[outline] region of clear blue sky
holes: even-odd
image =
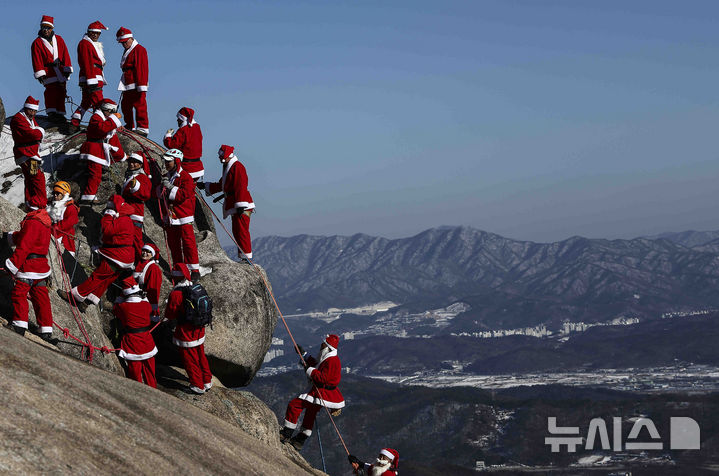
[[[42,88],[32,77],[29,50],[42,14],[54,15],[57,33],[65,37],[75,61],[75,48],[89,22],[99,19],[111,29],[102,36],[108,60],[106,96],[117,99],[121,48],[113,39],[118,26],[128,26],[150,53],[150,130],[156,140],[175,124],[174,114],[183,104],[195,108],[205,135],[205,158],[210,179],[220,175],[215,153],[220,143],[234,144],[247,168],[258,213],[253,216],[252,235],[349,234],[358,232],[391,237],[407,236],[437,225],[469,225],[522,240],[551,241],[577,235],[614,238],[688,229],[719,229],[718,108],[719,2],[616,1],[351,1],[179,2],[18,2],[1,7],[0,93],[10,113],[18,109],[27,94],[41,95]],[[70,95],[79,98],[76,73],[71,80]]]

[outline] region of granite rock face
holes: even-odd
[[[270,474],[294,475],[323,474],[289,458],[276,446],[263,441],[250,434],[266,431],[262,425],[244,416],[245,432],[224,415],[220,418],[180,399],[125,378],[98,370],[32,342],[7,329],[0,328],[0,370],[7,394],[12,396],[0,409],[0,434],[5,442],[0,449],[0,471],[9,474]],[[259,411],[242,393],[234,402],[230,390],[218,389],[216,400],[231,402],[225,407],[236,413]],[[264,413],[260,412],[251,418],[264,419]]]

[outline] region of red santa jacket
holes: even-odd
[[[307,368],[306,372],[307,376],[315,385],[307,392],[302,394],[297,398],[319,405],[323,405],[331,409],[336,409],[343,408],[345,404],[343,397],[337,386],[340,382],[341,378],[341,363],[336,349],[328,352],[320,361],[317,367],[311,366]],[[314,359],[308,361],[309,365],[314,365]]]
[[[157,352],[153,337],[149,331],[151,324],[150,318],[151,306],[147,299],[135,294],[128,296],[121,296],[117,298],[113,307],[113,312],[122,325],[123,333],[120,344],[119,357],[129,360],[145,360],[154,356]],[[141,329],[146,330],[139,332],[132,332]]]
[[[34,76],[37,79],[44,77],[44,85],[56,82],[66,83],[66,77],[73,71],[71,59],[66,45],[63,39],[58,35],[54,34],[49,41],[39,36],[34,40],[31,46],[31,54]]]
[[[148,89],[148,58],[146,49],[135,40],[133,40],[133,44],[128,50],[124,51],[120,64],[122,70],[122,74],[120,82],[118,86],[118,91],[136,90],[139,92],[146,92]]]
[[[173,343],[180,347],[189,348],[198,346],[203,344],[205,340],[205,327],[198,327],[186,322],[179,322],[176,327],[173,337]],[[191,282],[186,280],[175,285],[169,296],[164,315],[166,319],[178,319],[181,321],[185,314],[183,294],[182,288],[191,286]]]
[[[114,115],[106,116],[100,109],[96,109],[90,119],[86,133],[86,142],[81,146],[80,153],[80,159],[89,160],[107,166],[114,162],[121,162],[127,158],[116,134],[116,130],[121,126],[120,120]]]
[[[182,162],[183,167],[193,179],[198,179],[204,175],[204,167],[201,160],[202,154],[202,146],[203,138],[201,129],[199,124],[195,122],[193,118],[188,118],[188,122],[182,125],[174,134],[166,134],[163,140],[164,145],[169,149],[175,148],[181,150],[184,156]]]
[[[101,46],[96,44],[85,34],[77,47],[79,71],[79,84],[81,87],[85,86],[102,88],[106,82],[103,74],[103,69],[106,62],[103,51]]]
[[[154,258],[146,261],[142,260],[137,263],[133,276],[142,290],[147,293],[147,298],[152,307],[152,315],[159,315],[159,300],[162,282],[162,271]]]
[[[374,464],[364,463],[364,466],[354,473],[360,475],[373,475]],[[380,476],[397,476],[398,472],[392,469],[389,469],[383,472],[382,472]]]
[[[79,223],[78,208],[70,198],[68,201],[61,204],[54,204],[48,205],[48,212],[53,222],[52,231],[52,235],[56,240],[56,242],[62,244],[67,251],[74,255],[76,250],[76,233],[75,226]]]
[[[179,163],[176,168],[170,176],[169,180],[172,186],[167,193],[167,201],[170,209],[169,214],[169,219],[170,225],[182,225],[194,222],[195,200],[195,185],[193,180]],[[163,193],[161,189],[159,193]]]
[[[30,279],[43,279],[49,277],[51,272],[47,257],[49,249],[51,234],[50,230],[51,220],[46,210],[42,208],[28,213],[21,223],[19,231],[9,234],[9,239],[11,246],[15,246],[15,251],[5,262],[5,268],[17,278]]]
[[[132,207],[126,203],[122,202],[119,208],[116,203],[116,210],[106,210],[104,215],[101,220],[102,243],[99,249],[99,254],[122,268],[129,269],[133,268],[135,255],[134,244],[134,226],[130,216],[134,211]]]
[[[12,117],[10,124],[12,137],[14,142],[13,151],[16,165],[20,165],[30,158],[40,161],[43,161],[39,155],[39,146],[44,136],[45,132],[43,128],[37,125],[35,118],[31,119],[21,110]]]
[[[130,217],[134,221],[140,223],[144,222],[144,211],[145,203],[151,196],[152,185],[150,180],[144,172],[142,168],[131,174],[127,179],[123,185],[121,194],[127,204],[131,206],[134,210]]]
[[[255,205],[248,189],[248,178],[245,167],[236,157],[232,156],[232,158],[224,164],[222,179],[218,182],[206,184],[206,187],[209,193],[213,194],[221,191],[225,194],[223,210],[223,218],[236,213],[238,208],[254,209]]]

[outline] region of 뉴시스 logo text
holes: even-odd
[[[610,427],[603,418],[594,418],[590,421],[586,435],[580,435],[580,427],[574,426],[561,427],[557,425],[557,417],[547,417],[548,431],[551,436],[545,437],[545,444],[550,446],[552,452],[556,453],[564,450],[570,453],[576,452],[579,446],[586,450],[610,450],[616,452],[638,450],[642,451],[657,450],[700,450],[700,429],[698,423],[690,417],[671,417],[669,427],[669,433],[662,438],[654,423],[650,418],[643,417],[635,418],[625,441],[622,436],[622,417],[612,417]]]

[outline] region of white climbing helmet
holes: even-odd
[[[163,155],[163,159],[166,161],[173,161],[177,159],[182,160],[184,157],[183,152],[178,149],[168,149]]]

